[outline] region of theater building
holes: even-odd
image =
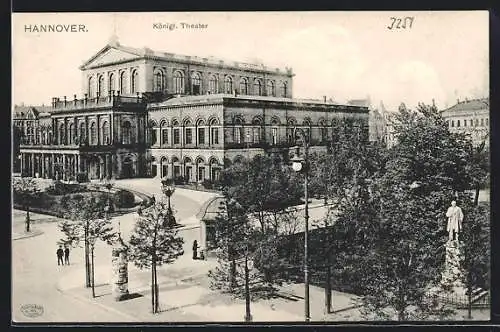
[[[290,68],[281,69],[271,68],[258,64],[250,64],[166,53],[121,46],[116,40],[111,42],[81,66],[83,96],[52,98],[51,107],[15,107],[14,124],[22,133],[18,157],[23,175],[72,180],[79,174],[85,174],[91,179],[145,177],[183,177],[191,182],[216,179],[221,169],[232,162],[261,153],[288,153],[288,149],[296,144],[294,130],[299,127],[307,132],[312,148],[323,148],[332,136],[335,124],[342,120],[364,128],[368,136],[368,107],[340,105],[325,100],[298,100],[292,98],[293,74]]]

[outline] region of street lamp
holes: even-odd
[[[300,148],[297,147],[295,156],[291,160],[292,164],[292,168],[295,172],[304,174],[304,193],[305,201],[304,218],[305,222],[304,239],[304,272],[305,294],[304,298],[305,300],[305,321],[310,322],[309,288],[309,282],[308,259],[308,223],[309,219],[308,202],[308,150],[309,148],[307,136],[303,129],[299,128],[296,128],[295,131],[296,136],[299,135],[302,140],[304,147],[304,158],[299,157],[298,152]]]
[[[175,224],[175,219],[173,216],[171,208],[170,198],[173,194],[175,191],[174,181],[171,179],[167,179],[169,178],[165,177],[161,179],[162,186],[162,190],[163,194],[167,197],[168,201],[168,205],[169,221],[170,223]]]

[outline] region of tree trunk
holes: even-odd
[[[328,259],[326,270],[325,285],[325,313],[329,314],[330,313],[332,312],[332,303],[331,305],[332,299],[331,278],[331,274],[330,259]]]
[[[152,313],[155,313],[155,286],[154,273],[154,263],[155,265],[154,258],[154,254],[152,257],[151,276],[151,297]]]
[[[26,232],[30,232],[30,210],[29,203],[26,207],[27,214],[26,215],[26,221],[25,219],[26,225]]]
[[[478,206],[479,198],[480,190],[480,186],[478,185],[476,185],[475,193],[474,202],[474,206]]]
[[[154,275],[155,293],[155,313],[158,313],[159,311],[159,291],[157,277],[157,266],[156,261],[155,259],[154,270]]]
[[[84,245],[85,249],[85,264],[86,284],[86,288],[89,288],[91,285],[90,270],[89,251],[89,245],[87,237],[87,231],[85,231]]]
[[[91,277],[92,293],[92,297],[95,298],[95,275],[94,268],[95,270],[94,259],[94,247],[92,244],[91,249],[91,269],[92,273]]]

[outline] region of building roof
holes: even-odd
[[[483,98],[481,99],[476,99],[461,101],[449,108],[442,110],[442,112],[456,112],[465,111],[480,110],[489,109],[489,98]]]
[[[200,104],[207,103],[221,103],[225,100],[241,100],[270,102],[288,104],[292,107],[309,106],[329,106],[344,107],[355,110],[367,110],[366,106],[342,105],[331,101],[327,101],[316,99],[300,99],[280,97],[250,95],[218,94],[208,94],[206,95],[195,95],[177,96],[158,103],[150,103],[148,107],[153,108],[164,106],[169,106],[190,105],[200,103]]]
[[[13,114],[13,119],[26,119],[28,115],[30,112],[37,118],[49,115],[52,109],[52,107],[43,105],[39,106],[25,105],[14,105]]]
[[[116,39],[112,39],[108,44],[80,66],[80,69],[84,69],[96,59],[111,49],[113,49],[137,56],[139,58],[153,58],[170,61],[175,61],[186,62],[203,65],[224,66],[241,69],[242,70],[251,70],[271,73],[284,74],[289,76],[293,76],[293,72],[292,69],[287,67],[284,71],[279,68],[272,68],[260,63],[252,63],[237,61],[233,61],[212,56],[206,57],[184,55],[167,52],[153,50],[147,47],[142,48],[138,48],[121,45]]]
[[[198,220],[208,221],[215,220],[215,219],[221,212],[221,208],[224,206],[225,202],[225,198],[222,196],[216,196],[205,202],[200,209],[196,216]]]

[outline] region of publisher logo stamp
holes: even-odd
[[[27,317],[32,317],[32,318],[41,316],[44,312],[43,306],[36,304],[23,304],[20,309],[23,314]]]

